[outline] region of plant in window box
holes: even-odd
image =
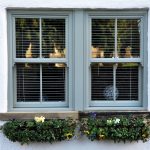
[[[14,142],[19,142],[22,144],[33,142],[47,142],[51,143],[59,141],[68,140],[70,140],[74,135],[76,125],[76,121],[70,118],[66,119],[51,119],[47,120],[42,116],[40,117],[35,117],[35,119],[33,120],[25,120],[27,121],[19,120],[13,120],[8,122],[3,125],[2,130],[5,136],[10,140]]]
[[[98,140],[114,140],[114,142],[117,142],[124,141],[122,142],[131,141],[129,142],[141,140],[144,142],[148,140],[150,136],[150,122],[148,119],[141,117],[136,117],[132,116],[126,117],[126,116],[106,118],[100,119],[101,118],[91,117],[84,119],[82,119],[81,124],[81,132],[87,136],[91,141]]]

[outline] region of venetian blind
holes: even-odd
[[[115,65],[117,64],[103,63],[98,63],[100,64],[96,64],[92,65],[91,70],[91,90],[92,88],[91,94],[92,92],[91,97],[92,101],[111,101],[118,100],[120,101],[125,100],[129,101],[133,100],[137,101],[138,99],[138,91],[139,87],[138,82],[139,78],[138,67],[139,67],[137,63],[122,63]]]
[[[66,42],[65,19],[48,19],[42,18],[38,19],[32,18],[16,18],[15,29],[16,27],[16,58],[19,58],[20,63],[16,63],[16,80],[17,102],[51,102],[66,101],[66,87],[67,83],[66,74],[66,68],[65,61],[61,62],[55,62],[55,58],[65,58]],[[27,62],[22,62],[22,58],[28,58]],[[34,64],[30,62],[32,62],[30,58],[35,58]],[[43,59],[47,61],[49,57],[49,62],[44,62]],[[41,58],[43,63],[40,62]],[[53,60],[51,63],[51,58]]]
[[[91,21],[91,48],[92,46],[91,53],[92,51],[91,60],[91,100],[94,101],[137,101],[139,98],[139,76],[140,60],[138,63],[134,63],[134,58],[140,57],[140,33],[141,35],[140,26],[140,19],[122,19],[118,18],[110,19],[103,19],[95,18],[97,19],[92,18]],[[125,60],[124,62],[123,58],[129,58]],[[106,60],[104,64],[102,60]],[[116,62],[119,60],[120,58],[120,62]],[[111,60],[107,58],[112,58]]]
[[[16,18],[15,22],[16,34],[16,58],[36,58],[40,56],[40,34],[39,19],[31,18]]]

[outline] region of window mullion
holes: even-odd
[[[40,64],[40,102],[42,102],[42,96],[43,98],[42,89],[42,64]]]
[[[40,19],[39,23],[40,23],[39,27],[40,25],[40,36],[39,34],[40,42],[40,58],[42,58],[42,20],[43,19],[39,18]],[[40,64],[40,102],[42,102],[42,96],[43,98],[42,91],[42,64]]]
[[[116,74],[117,66],[116,62],[113,66],[113,100],[116,101]]]
[[[42,58],[42,19],[40,17],[40,23],[39,21],[40,25],[39,24],[40,28],[40,36],[39,34],[40,40],[40,58]]]
[[[118,57],[117,50],[117,17],[115,20],[115,53],[114,51],[115,55],[114,57],[117,58]]]
[[[116,74],[117,64],[116,62],[113,66],[113,101],[116,101]],[[117,18],[115,18],[115,56],[113,57],[118,58],[117,49]]]

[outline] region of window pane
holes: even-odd
[[[39,19],[31,18],[16,18],[15,22],[16,32],[16,57],[19,58],[34,58],[39,57],[40,42],[39,41]]]
[[[116,86],[118,91],[118,95],[117,100],[138,100],[138,75],[139,77],[138,73],[139,67],[137,63],[121,63],[123,64],[119,64],[116,71]]]
[[[91,30],[92,38],[92,43],[91,48],[92,54],[92,58],[110,58],[114,57],[115,40],[115,20],[113,19],[92,19],[92,32]]]
[[[66,72],[65,74],[66,70],[65,72],[66,69],[65,64],[62,64],[56,63],[54,64],[42,64],[42,89],[43,101],[65,101],[66,82],[65,77],[66,79]]]
[[[32,64],[27,63],[23,64],[16,64],[16,68],[17,84],[17,102],[35,102],[40,101],[40,65],[36,64]]]
[[[92,101],[99,100],[99,101],[108,100],[113,100],[113,94],[114,96],[113,91],[113,64],[107,63],[100,63],[96,64],[92,64],[91,69],[91,97]]]
[[[140,20],[138,19],[119,19],[117,23],[117,40],[118,52],[118,56],[123,58],[127,58],[138,57],[140,56]]]
[[[42,19],[42,57],[47,58],[61,58],[65,57],[65,53],[66,49],[65,44],[65,19]]]

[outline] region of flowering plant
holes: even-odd
[[[40,117],[36,117],[33,119],[37,122],[42,122],[43,123],[45,119],[46,118],[42,116]]]
[[[70,118],[66,119],[52,119],[46,120],[45,117],[41,116],[42,117],[35,117],[34,120],[25,120],[27,121],[21,120],[14,120],[7,122],[3,125],[2,130],[5,136],[10,140],[14,142],[18,141],[19,142],[22,144],[26,143],[35,142],[48,142],[52,143],[58,141],[66,140],[70,140],[74,135],[75,133],[76,121]]]
[[[135,141],[142,140],[143,142],[147,141],[150,137],[150,120],[143,116],[144,117],[136,116],[138,117],[133,116],[129,116],[105,117],[98,118],[96,113],[91,113],[89,118],[83,118],[77,122],[77,121],[70,118],[66,119],[47,119],[46,120],[44,116],[37,117],[37,115],[34,119],[30,120],[14,120],[7,122],[2,126],[2,130],[5,136],[10,140],[14,142],[18,141],[22,144],[26,143],[35,142],[48,142],[52,143],[58,141],[66,140],[70,140],[73,137],[77,137],[79,136],[81,132],[84,136],[85,135],[91,140],[114,140],[115,142],[126,141]],[[76,131],[76,136],[75,134]]]
[[[103,140],[105,139],[110,140],[114,140],[115,142],[126,141],[136,141],[140,140],[144,141],[144,142],[148,140],[150,136],[150,122],[149,120],[144,118],[145,117],[126,116],[115,117],[107,118],[96,118],[96,116],[95,114],[87,118],[82,119],[81,124],[81,132],[87,136],[90,140]]]

